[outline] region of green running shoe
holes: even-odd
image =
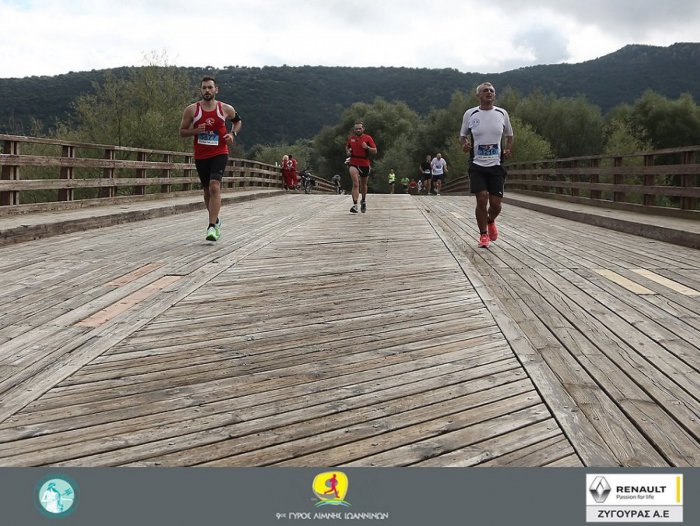
[[[215,227],[209,227],[207,230],[206,240],[211,241],[216,241],[219,239],[220,235],[220,230]]]

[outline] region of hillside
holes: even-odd
[[[537,88],[561,97],[582,94],[605,112],[621,103],[631,103],[648,88],[673,99],[686,91],[700,102],[700,43],[680,43],[667,47],[631,45],[603,57],[582,63],[532,66],[498,74],[462,73],[452,69],[305,67],[230,67],[214,72],[221,86],[219,99],[234,104],[246,122],[245,147],[260,143],[291,142],[316,135],[323,126],[335,124],[343,110],[358,101],[370,102],[378,96],[390,101],[403,101],[420,114],[448,105],[451,95],[456,91],[470,90],[482,80],[491,80],[500,91],[509,86],[526,95]],[[28,133],[32,117],[49,126],[68,115],[75,96],[92,91],[93,82],[100,83],[108,71],[120,76],[126,72],[125,68],[70,73],[51,77],[30,77],[19,79],[0,79],[0,133]],[[212,74],[210,69],[184,68],[195,83],[203,73]]]

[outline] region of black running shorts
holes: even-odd
[[[355,167],[358,170],[360,177],[367,177],[370,175],[371,169],[369,166],[359,166],[352,164],[350,164],[351,167]]]
[[[475,193],[486,191],[490,194],[502,197],[504,193],[505,180],[507,175],[505,168],[501,165],[486,167],[471,163],[468,170],[470,178],[470,192]]]
[[[225,169],[228,161],[228,155],[225,154],[205,159],[195,159],[195,166],[203,187],[208,188],[211,180],[216,180],[221,182],[223,178]]]

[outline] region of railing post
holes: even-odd
[[[241,171],[241,176],[240,180],[239,185],[240,188],[244,188],[247,186],[248,180],[247,182],[246,167],[246,161],[242,160],[240,164]]]
[[[20,179],[20,169],[19,165],[3,165],[0,178],[3,180],[11,180],[16,181]],[[20,204],[20,195],[19,191],[4,191],[0,193],[0,205],[16,205]],[[20,155],[20,141],[6,140],[4,142],[3,153],[13,155]]]
[[[172,184],[162,184],[160,188],[160,193],[171,193],[172,189]],[[172,172],[170,168],[166,168],[162,170],[161,177],[170,179],[172,176]],[[166,163],[172,163],[172,154],[163,154],[163,161]]]
[[[134,185],[132,193],[134,195],[146,195],[146,185]],[[147,177],[146,170],[145,168],[136,168],[136,177],[144,179]],[[147,162],[147,153],[138,151],[137,154],[137,162]]]
[[[74,188],[62,188],[64,189],[59,189],[58,196],[59,201],[74,201]],[[60,179],[71,180],[74,178],[74,167],[72,166],[62,166],[60,170]],[[75,159],[75,146],[69,145],[62,145],[62,158]]]
[[[225,188],[231,189],[235,188],[235,161],[233,158],[229,158],[227,162],[227,166],[228,170],[224,174],[225,177],[231,178],[222,185]]]
[[[563,184],[566,182],[567,177],[563,170],[566,169],[576,168],[578,164],[576,160],[563,163],[561,167],[563,169],[559,173],[562,175],[556,174],[555,175],[554,179],[556,183],[561,183],[561,185],[558,184],[555,189],[555,193],[559,195],[564,194],[564,188]]]
[[[614,173],[613,176],[613,183],[614,187],[624,184],[624,174]],[[625,202],[625,193],[621,192],[613,191],[613,202]],[[618,156],[613,158],[613,167],[621,167],[623,162],[622,157]]]
[[[602,194],[601,190],[591,188],[589,191],[589,199],[595,199],[599,200],[602,198]],[[600,174],[598,170],[597,172],[590,175],[589,181],[591,186],[600,182]],[[598,169],[600,168],[600,159],[596,158],[591,161],[591,167]]]
[[[103,187],[100,187],[99,194],[100,198],[110,198],[115,196],[116,187],[112,186],[107,186]],[[113,180],[115,175],[115,167],[108,167],[103,169],[103,178],[106,179]],[[116,151],[113,149],[106,149],[104,153],[104,159],[114,161],[116,157]]]
[[[569,193],[572,197],[579,197],[579,188],[575,185],[580,182],[580,177],[578,173],[572,172],[570,176],[570,180]],[[573,168],[577,169],[579,166],[578,162],[574,160],[574,164]]]
[[[564,176],[560,177],[559,175],[566,166],[566,162],[562,161],[556,161],[554,168],[554,175],[546,178],[548,181],[553,179],[555,181],[562,180]],[[546,187],[544,186],[539,189],[543,192],[550,193],[561,193],[560,191],[558,192],[555,188],[555,192],[551,192],[551,187]],[[542,180],[545,180],[544,176]]]
[[[193,176],[197,172],[194,170],[189,168],[185,168],[183,172],[184,177],[188,178]],[[192,190],[193,185],[190,181],[183,184],[183,191],[188,191]],[[185,163],[189,165],[190,164],[194,164],[194,160],[193,156],[185,156]]]
[[[700,187],[700,175],[694,174],[683,174],[681,177],[681,185],[684,187]],[[686,210],[698,210],[699,202],[698,198],[682,196],[680,201],[681,203],[681,209]],[[687,165],[695,163],[696,153],[695,151],[685,151],[682,155],[682,164]]]
[[[643,193],[643,205],[651,207],[656,205],[656,196],[652,194]],[[643,186],[654,186],[656,181],[656,176],[653,174],[649,174],[645,173],[643,177]],[[643,164],[645,167],[654,165],[654,155],[645,155],[644,157]]]

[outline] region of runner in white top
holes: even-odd
[[[467,110],[464,115],[460,135],[460,140],[464,151],[470,153],[469,169],[470,181],[470,191],[476,195],[476,219],[480,234],[479,247],[488,247],[490,241],[495,241],[498,237],[495,219],[500,213],[506,175],[506,171],[501,164],[503,159],[510,157],[513,143],[513,130],[507,110],[494,105],[496,95],[495,90],[491,83],[482,83],[476,89],[476,95],[480,102],[479,106]],[[501,149],[503,136],[505,136],[505,148]]]

